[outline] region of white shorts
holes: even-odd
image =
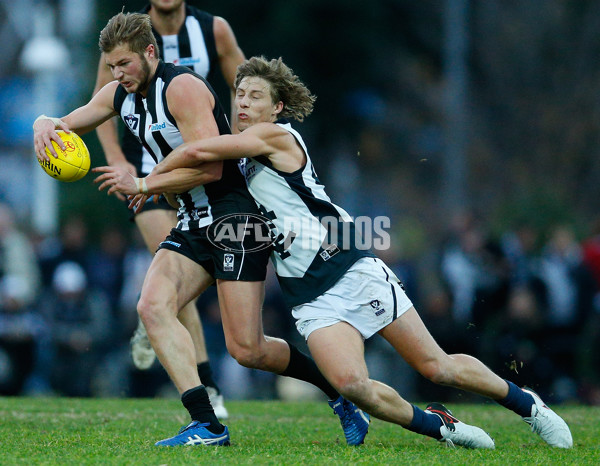
[[[379,259],[368,257],[359,260],[326,292],[309,303],[302,304],[292,309],[292,314],[296,320],[296,326],[300,334],[306,339],[315,330],[333,325],[340,322],[346,322],[356,328],[366,340],[412,307],[412,303],[402,288],[399,280],[393,272]]]

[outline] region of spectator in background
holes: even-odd
[[[36,367],[37,343],[44,326],[40,315],[30,303],[30,298],[29,294],[30,286],[23,277],[16,275],[5,275],[0,282],[0,396],[14,396],[22,394],[26,381]]]
[[[491,240],[478,221],[472,214],[468,213],[457,216],[454,220],[452,237],[444,247],[440,266],[443,279],[447,285],[452,302],[452,314],[457,323],[464,325],[475,325],[478,333],[485,331],[486,326],[490,324],[503,310],[507,300],[510,268],[499,245]]]
[[[552,372],[554,377],[553,389],[557,402],[575,398],[576,390],[577,345],[580,335],[592,309],[595,286],[591,273],[584,262],[581,248],[575,237],[573,229],[567,225],[559,225],[552,229],[548,243],[544,247],[535,271],[537,278],[541,284],[541,303],[544,323],[543,344],[543,351],[554,363]]]
[[[4,276],[19,277],[23,288],[20,298],[27,305],[32,303],[36,297],[39,288],[40,278],[40,273],[34,248],[28,237],[14,223],[15,214],[8,205],[0,203],[0,279]]]
[[[600,405],[600,217],[597,217],[591,227],[591,235],[582,243],[583,258],[584,262],[594,277],[594,296],[592,310],[585,324],[580,346],[579,373],[581,377],[581,394],[585,402],[596,405]]]
[[[85,270],[89,267],[88,230],[87,225],[82,217],[78,215],[74,215],[67,218],[61,226],[59,236],[46,238],[37,247],[43,282],[49,288],[51,284],[55,269],[62,263],[68,261],[77,263]]]
[[[550,397],[551,388],[552,362],[542,349],[543,326],[544,322],[542,312],[537,294],[531,286],[520,285],[511,289],[505,315],[500,320],[496,335],[492,336],[493,348],[490,358],[500,375],[506,378],[514,379],[519,385],[532,387],[543,396]]]
[[[93,395],[92,382],[94,371],[102,356],[100,349],[108,334],[111,311],[107,297],[100,291],[88,286],[88,280],[84,270],[77,262],[62,262],[54,272],[51,289],[40,305],[49,327],[51,334],[50,338],[53,361],[50,370],[50,377],[53,388],[62,395],[84,397]]]
[[[510,265],[510,280],[511,286],[519,287],[528,285],[532,279],[532,272],[533,262],[536,257],[539,233],[531,223],[527,222],[522,222],[513,229],[504,233],[501,238],[501,247],[504,255]]]
[[[124,262],[127,245],[127,239],[124,233],[118,227],[108,227],[102,231],[99,243],[99,248],[92,249],[89,258],[90,262],[89,266],[86,270],[90,281],[96,287],[102,290],[108,296],[114,319],[118,318],[117,311],[124,280]]]

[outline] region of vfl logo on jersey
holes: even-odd
[[[335,245],[331,245],[329,246],[319,253],[320,257],[325,261],[326,261],[332,258],[332,257],[340,252],[339,248]]]
[[[223,270],[226,272],[233,272],[234,270],[234,255],[228,253],[224,255],[223,264]]]
[[[129,114],[125,116],[124,115],[123,119],[126,125],[133,131],[137,131],[138,126],[139,122],[139,115]]]
[[[370,306],[372,307],[375,312],[375,315],[378,316],[386,312],[382,305],[380,301],[376,299],[375,299],[370,302]]]
[[[183,66],[187,66],[189,67],[194,65],[198,63],[202,60],[198,57],[187,57],[185,58],[176,59],[172,62],[176,65]]]
[[[148,130],[151,132],[154,132],[159,131],[166,128],[166,123],[164,122],[160,123],[158,123],[152,124],[148,126]]]

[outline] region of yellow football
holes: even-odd
[[[66,182],[72,182],[80,180],[88,173],[91,162],[89,152],[83,140],[74,132],[67,133],[61,130],[56,130],[57,133],[61,138],[65,145],[64,152],[53,140],[52,143],[59,158],[54,157],[46,147],[46,153],[49,157],[50,161],[41,160],[37,159],[41,166],[48,175],[61,181]]]

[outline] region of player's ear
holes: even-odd
[[[147,58],[156,58],[156,52],[155,48],[153,44],[148,44],[145,50],[145,52],[147,56]]]
[[[283,111],[284,105],[282,101],[279,101],[275,106],[273,114],[277,115]]]

